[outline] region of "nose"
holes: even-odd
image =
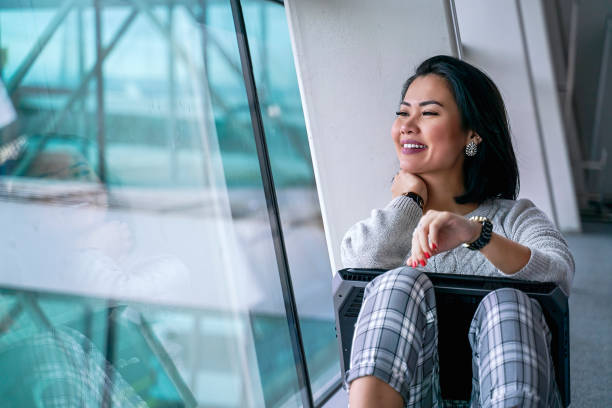
[[[418,132],[417,131],[418,125],[416,120],[415,115],[411,115],[407,117],[401,117],[400,120],[400,135],[405,134],[409,134]]]
[[[413,121],[409,120],[401,124],[400,129],[400,134],[407,134],[414,133],[415,131],[415,126]]]

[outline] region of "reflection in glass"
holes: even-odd
[[[340,371],[338,350],[334,327],[330,266],[325,240],[301,102],[284,8],[279,4],[263,0],[242,0],[249,43],[266,137],[280,210],[284,237],[298,310],[309,373],[315,400],[338,380]]]
[[[268,219],[229,1],[224,0],[168,2],[146,1],[39,1],[0,4],[0,74],[15,115],[4,121],[0,133],[0,220],[4,231],[0,241],[0,371],[13,370],[12,382],[0,384],[0,401],[8,401],[16,407],[44,405],[44,401],[77,401],[76,406],[148,406],[152,407],[205,406],[231,407],[294,406],[299,404],[297,379]],[[312,185],[312,176],[303,171],[303,161],[285,164],[292,183]]]

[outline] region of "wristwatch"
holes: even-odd
[[[424,207],[424,202],[422,198],[417,194],[413,192],[405,192],[400,195],[408,197],[414,200],[419,207],[420,207],[422,211]]]
[[[481,223],[482,229],[479,237],[474,241],[470,243],[463,243],[464,247],[470,250],[477,250],[481,249],[489,243],[491,239],[493,226],[491,222],[488,218],[481,216],[473,216],[468,219],[472,221]]]

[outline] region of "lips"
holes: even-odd
[[[427,147],[427,146],[415,140],[401,140],[400,142],[401,150],[403,154],[412,154],[421,152],[428,148]]]

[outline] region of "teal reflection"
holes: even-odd
[[[333,312],[330,266],[325,240],[306,130],[284,7],[276,3],[263,0],[242,0],[245,20],[265,133],[280,210],[286,249],[296,298],[309,374],[315,399],[330,388],[339,378],[340,367]]]
[[[0,308],[11,316],[10,322],[3,325],[0,340],[0,367],[11,367],[11,373],[0,385],[0,394],[3,407],[40,407],[61,406],[98,407],[102,406],[131,407],[185,407],[197,405],[189,391],[181,395],[177,386],[182,381],[168,365],[167,356],[160,352],[160,345],[144,318],[132,310],[131,315],[127,305],[108,307],[108,302],[72,297],[60,297],[27,291],[6,291],[2,292],[2,300],[13,299],[15,304],[7,310]],[[109,327],[113,328],[113,337],[109,338]]]
[[[229,1],[107,1],[93,2],[40,0],[25,2],[13,1],[0,3],[0,76],[17,116],[0,125],[0,212],[5,229],[0,248],[4,262],[0,277],[7,306],[0,309],[0,342],[3,346],[0,372],[15,367],[10,388],[0,384],[0,406],[6,399],[18,406],[40,406],[40,398],[78,400],[77,406],[111,401],[113,406],[139,405],[167,407],[200,406],[237,407],[280,406],[296,399],[298,387],[272,243]],[[287,154],[276,180],[283,186],[314,186],[308,157],[279,137],[275,143]],[[97,69],[95,2],[102,5],[102,67]],[[189,309],[148,304],[208,304]],[[51,295],[48,291],[84,294],[89,296]],[[131,304],[108,299],[132,299]],[[71,349],[72,360],[62,353]],[[228,263],[242,266],[229,270]]]
[[[243,93],[242,75],[234,38],[226,34],[233,31],[231,11],[225,2],[188,2],[186,7],[173,6],[152,8],[152,18],[145,18],[137,7],[128,2],[123,6],[105,7],[102,15],[103,31],[104,141],[104,159],[109,171],[103,178],[108,185],[137,186],[200,186],[205,184],[206,170],[201,157],[202,141],[194,118],[204,107],[199,105],[193,87],[194,76],[205,75],[214,115],[214,124],[224,156],[223,165],[229,187],[260,186],[259,167],[253,142],[249,107]],[[65,16],[38,54],[32,52],[58,14],[58,9],[46,7],[47,1],[29,3],[29,8],[8,8],[0,13],[0,72],[19,111],[19,133],[28,135],[18,155],[20,160],[0,163],[0,169],[5,175],[38,176],[27,172],[30,162],[40,152],[62,150],[83,156],[99,174],[100,147],[96,93],[95,13],[92,7],[73,7]],[[314,181],[303,123],[303,116],[291,62],[282,72],[258,76],[268,84],[265,107],[269,149],[277,159],[273,162],[278,186],[314,185]],[[287,35],[285,26],[262,14],[267,36],[274,38]],[[290,48],[270,45],[268,58],[291,61]],[[37,57],[22,77],[24,62],[33,55]],[[193,39],[201,40],[205,50],[193,46]],[[132,153],[135,148],[140,152],[136,158]],[[204,11],[200,4],[208,4]]]
[[[256,313],[239,316],[192,308],[163,306],[133,302],[112,301],[88,297],[70,296],[34,291],[3,289],[0,293],[0,367],[10,367],[11,373],[0,384],[0,400],[6,408],[60,406],[99,407],[104,406],[135,407],[259,406],[248,399],[244,389],[244,379],[236,377],[230,366],[235,358],[236,329],[249,326],[253,333],[260,373],[265,374],[264,389],[266,406],[278,406],[288,402],[286,377],[294,375],[292,354],[278,352],[288,346],[289,338],[282,326],[287,324],[276,315]],[[325,342],[318,335],[324,322],[306,318],[302,323],[308,343]],[[329,363],[325,359],[334,358],[333,352],[308,362],[315,367]],[[198,397],[193,392],[193,384],[199,384]]]

